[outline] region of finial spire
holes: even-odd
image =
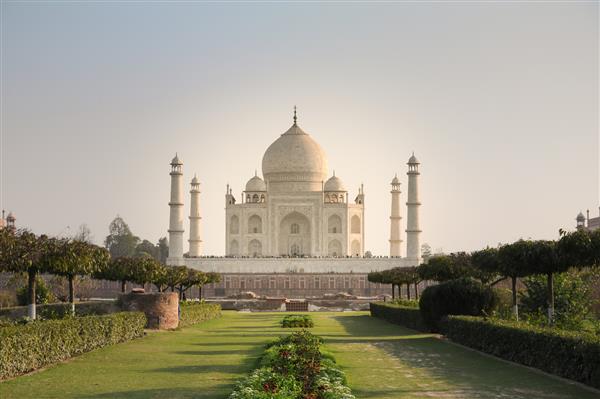
[[[297,108],[294,104],[294,114],[293,119],[294,125],[297,125]]]
[[[335,177],[335,168],[333,171],[333,177]]]
[[[255,169],[255,177],[257,177],[257,169]]]

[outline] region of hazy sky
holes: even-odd
[[[477,3],[251,4],[108,2],[2,2],[2,162],[1,207],[15,212],[19,226],[51,234],[72,234],[81,223],[88,223],[98,244],[107,235],[109,223],[118,213],[127,221],[135,234],[154,241],[168,233],[169,161],[177,150],[183,162],[186,183],[197,173],[202,183],[203,230],[206,254],[224,255],[224,194],[229,181],[237,197],[262,160],[265,149],[291,125],[293,104],[299,108],[299,124],[321,144],[328,156],[330,169],[343,179],[353,199],[361,182],[365,183],[366,250],[388,255],[390,180],[398,172],[406,201],[406,162],[413,149],[421,162],[422,241],[447,251],[475,249],[521,238],[556,238],[559,227],[573,228],[577,212],[590,208],[597,217],[599,201],[599,23],[598,2],[530,3]]]

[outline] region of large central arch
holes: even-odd
[[[303,214],[294,211],[286,215],[281,221],[279,226],[278,243],[278,251],[280,255],[295,256],[307,256],[311,255],[311,228],[309,219]]]

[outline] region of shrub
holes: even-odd
[[[50,289],[47,285],[42,277],[38,276],[36,278],[36,304],[45,304],[55,302],[56,298]],[[16,292],[17,302],[19,306],[24,306],[28,304],[28,286],[26,285],[19,288]]]
[[[184,327],[199,323],[200,322],[213,319],[221,316],[221,306],[217,304],[210,304],[202,302],[184,302],[180,302],[180,315],[179,326]]]
[[[421,331],[426,331],[427,329],[423,321],[420,311],[417,307],[411,307],[379,302],[381,303],[370,303],[370,308],[371,316],[382,318],[389,322],[407,327],[413,329]]]
[[[469,278],[463,278],[445,282],[438,285],[426,288],[423,292],[420,301],[420,306],[421,314],[425,323],[431,331],[438,332],[442,330],[440,322],[445,316],[452,315],[470,315],[475,316],[491,314],[498,304],[498,296],[491,288]]]
[[[600,337],[596,335],[561,330],[554,328],[533,326],[522,322],[464,316],[450,316],[447,322],[447,337],[458,343],[502,358],[580,382],[600,389]]]
[[[592,309],[593,301],[591,294],[592,286],[598,279],[598,272],[588,271],[574,271],[558,274],[554,277],[554,302],[555,308],[554,321],[556,326],[565,329],[580,330],[585,326],[586,321],[594,317]],[[545,276],[538,275],[525,278],[523,282],[527,289],[521,296],[521,307],[524,318],[536,324],[548,324],[544,314],[547,307],[547,282]]]
[[[415,308],[419,309],[419,301],[418,299],[412,300],[399,298],[388,302],[385,302],[394,305],[398,305],[404,307]]]
[[[286,315],[282,320],[280,325],[284,328],[294,328],[298,327],[305,328],[310,328],[314,327],[314,323],[312,319],[309,315]]]
[[[142,312],[123,312],[101,316],[73,317],[59,320],[35,321],[24,324],[17,324],[0,328],[0,379],[11,378],[67,359],[95,349],[137,338],[143,335],[146,318]]]

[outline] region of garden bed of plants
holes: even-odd
[[[284,328],[310,328],[314,327],[314,323],[312,319],[309,315],[287,315],[282,319],[281,326]]]
[[[259,361],[258,368],[247,377],[239,382],[229,399],[355,399],[346,383],[346,377],[336,364],[332,356],[326,353],[321,349],[322,339],[305,330],[301,330],[285,337],[280,338],[268,346],[265,352]]]
[[[146,323],[146,316],[140,312],[123,312],[108,315],[77,317],[71,317],[55,320],[33,321],[22,324],[14,323],[0,327],[0,380],[17,376],[57,363],[86,352],[106,346],[134,339],[143,336]]]
[[[522,322],[467,316],[449,316],[446,325],[446,336],[453,341],[489,354],[580,382],[600,389],[600,337],[594,334],[566,331],[549,327],[538,327]]]
[[[200,322],[210,320],[221,316],[221,306],[217,304],[210,304],[202,302],[192,301],[182,301],[180,304],[180,315],[179,326],[184,327],[199,323]]]

